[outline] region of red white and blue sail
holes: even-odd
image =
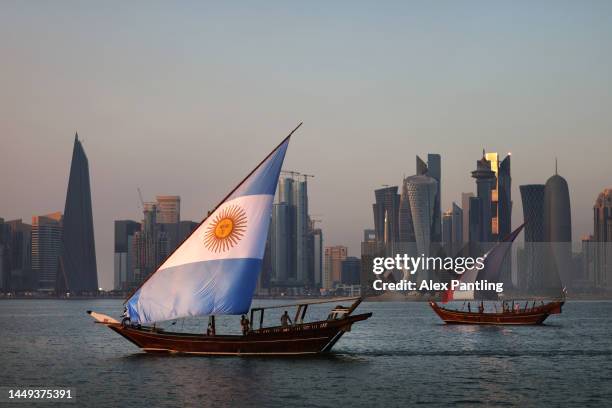
[[[132,322],[147,323],[174,319],[189,316],[233,314],[242,314],[248,312],[261,268],[271,216],[272,205],[280,172],[289,141],[288,136],[194,231],[159,267],[126,302],[127,314]]]

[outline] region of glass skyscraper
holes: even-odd
[[[71,292],[96,292],[98,288],[98,282],[92,210],[88,160],[81,143],[78,139],[78,133],[75,137],[64,213],[61,257],[62,256],[61,268],[62,272],[60,276],[63,280],[60,285],[61,288]]]

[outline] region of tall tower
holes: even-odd
[[[399,212],[399,242],[415,242],[414,228],[413,224],[409,198],[408,193],[407,180],[405,177],[402,184],[402,189],[400,197]]]
[[[61,254],[62,258],[61,268],[64,281],[61,286],[70,292],[96,292],[98,288],[98,283],[93,222],[88,160],[81,143],[78,139],[78,134],[75,134],[74,145],[64,212],[62,246]]]
[[[502,240],[511,233],[511,171],[510,161],[511,155],[510,153],[500,162],[498,153],[485,153],[485,157],[490,163],[490,168],[495,174],[495,180],[493,181],[491,195],[491,236],[492,240]]]
[[[59,265],[58,261],[61,253],[62,243],[62,214],[59,212],[40,216],[33,216],[31,234],[32,244],[31,248],[32,252],[32,270],[38,291],[53,292],[57,289],[58,278],[57,274]]]
[[[294,181],[293,192],[294,198],[296,219],[295,223],[296,233],[295,231],[296,242],[295,246],[296,250],[295,263],[296,261],[296,279],[298,284],[303,284],[310,283],[309,268],[308,234],[309,234],[308,197],[307,183],[306,179],[302,181],[298,180]]]
[[[502,240],[508,236],[511,232],[512,201],[511,194],[511,153],[507,153],[509,154],[503,159],[499,165],[497,176],[498,206],[497,212],[498,218],[498,239]]]
[[[470,221],[469,223],[470,205],[470,198],[475,196],[472,192],[465,192],[461,194],[461,205],[463,212],[463,231],[462,236],[464,242],[468,242],[470,238],[469,237],[469,229]]]
[[[442,232],[441,219],[442,215],[441,210],[441,157],[439,154],[429,153],[427,164],[417,155],[416,158],[416,175],[428,175],[437,181],[437,187],[434,205],[433,218],[431,230],[431,242],[438,242],[442,241]]]
[[[463,220],[464,218],[463,213],[463,209],[453,202],[452,207],[452,247],[454,255],[460,250],[463,245],[464,240],[463,235]]]
[[[521,196],[523,211],[525,242],[525,261],[518,275],[518,284],[519,288],[533,293],[546,286],[544,273],[546,269],[544,262],[546,252],[543,252],[545,248],[544,219],[544,202],[545,186],[540,184],[519,185]]]
[[[435,197],[433,218],[432,231],[432,242],[439,242],[442,240],[441,217],[441,156],[437,154],[428,153],[428,175],[436,180],[437,184],[436,196]]]
[[[544,209],[545,213],[544,222],[545,241],[550,242],[559,276],[563,285],[568,286],[571,284],[571,244],[572,238],[570,200],[568,185],[565,179],[559,175],[555,165],[555,174],[548,179],[545,186]]]
[[[409,197],[417,249],[419,255],[423,254],[428,255],[430,250],[431,236],[431,232],[434,218],[435,198],[437,187],[437,181],[433,178],[426,175],[416,175],[407,178],[407,189]]]
[[[598,196],[594,205],[594,232],[592,241],[587,245],[594,246],[594,255],[595,265],[594,282],[596,288],[608,288],[612,287],[612,188],[608,188],[601,192]]]
[[[481,202],[480,214],[481,226],[480,242],[490,242],[492,238],[491,233],[492,220],[491,205],[489,204],[491,201],[492,188],[496,180],[495,174],[491,169],[490,161],[486,160],[484,149],[483,151],[483,157],[477,161],[477,166],[476,170],[472,171],[472,177],[476,179],[477,191],[477,196]]]
[[[168,242],[168,253],[179,245],[181,241],[179,237],[180,209],[180,196],[173,195],[156,196],[157,204],[157,222],[162,232],[166,235],[165,238]]]
[[[385,238],[385,226],[387,226],[388,232],[387,240],[392,243],[399,241],[399,212],[400,196],[397,192],[398,188],[396,185],[375,190],[375,204],[373,204],[374,224],[377,241],[384,242]],[[385,213],[387,218],[387,222],[385,222]]]

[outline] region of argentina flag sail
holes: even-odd
[[[125,302],[127,317],[134,323],[149,323],[190,316],[243,314],[248,312],[262,264],[271,215],[272,207],[280,172],[291,135],[300,127],[301,122],[199,225],[192,233]]]

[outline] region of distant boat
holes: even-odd
[[[441,307],[435,301],[430,301],[430,305],[436,314],[447,324],[470,324],[493,325],[535,325],[543,323],[546,318],[552,314],[560,314],[565,301],[554,301],[546,304],[530,306],[528,303],[524,308],[517,310],[510,308],[506,311],[494,312],[473,312],[454,310]]]
[[[505,301],[499,311],[491,312],[484,312],[484,302],[474,304],[476,311],[455,310],[438,305],[435,301],[430,301],[429,305],[440,318],[447,324],[470,324],[493,325],[534,325],[543,323],[549,315],[561,313],[564,302],[564,293],[563,298],[544,304],[543,302],[539,305],[527,301],[523,307],[513,301],[511,307],[510,302]],[[464,273],[459,280],[464,283],[474,283],[479,276],[494,282],[499,280],[499,276],[506,253],[524,226],[523,224],[510,234],[502,241],[498,243],[484,255],[484,269],[480,271],[473,268]],[[475,299],[474,290],[456,291],[449,289],[442,296],[443,303],[453,300],[460,300],[471,301]]]
[[[247,177],[234,188],[183,242],[125,301],[125,313],[121,321],[100,313],[87,311],[97,322],[105,325],[147,352],[180,353],[203,355],[297,355],[329,352],[343,334],[349,331],[354,323],[371,317],[371,313],[352,315],[363,299],[359,297],[320,300],[288,305],[251,309],[251,302],[261,268],[271,215],[272,205],[281,168],[291,135],[300,127],[301,122]],[[157,323],[191,316],[210,316],[206,333],[169,332],[157,327]],[[241,315],[242,335],[222,335],[216,333],[215,315]],[[348,306],[336,305],[325,320],[304,323],[307,308],[314,303],[350,302]],[[283,324],[271,327],[263,327],[265,309],[297,307],[292,320],[287,313],[282,320]],[[229,158],[226,162],[229,169],[233,163]],[[247,324],[247,316],[250,308],[250,319]],[[255,329],[255,318],[259,324]]]

